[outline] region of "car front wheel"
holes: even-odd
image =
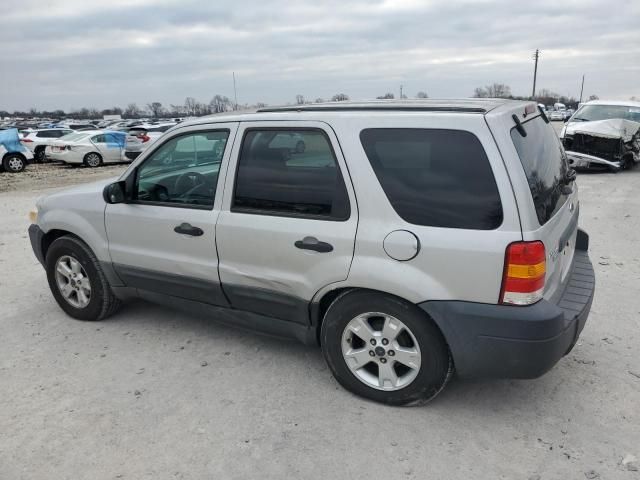
[[[339,296],[327,310],[321,329],[321,344],[325,358],[335,377],[342,386],[360,396],[391,405],[416,405],[425,403],[434,398],[443,389],[453,373],[453,362],[447,345],[440,331],[430,318],[417,307],[396,297],[366,290],[358,290]]]
[[[5,156],[2,163],[5,171],[11,173],[15,173],[22,172],[26,167],[26,161],[22,155],[16,154],[10,154]]]
[[[47,252],[45,266],[50,289],[59,306],[69,315],[75,318],[83,320],[100,320],[114,313],[121,303],[113,293],[101,267],[99,262],[91,250],[84,242],[73,236],[62,236],[52,243]]]

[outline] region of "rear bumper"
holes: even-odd
[[[453,301],[430,301],[418,305],[431,316],[441,329],[449,345],[459,375],[469,377],[518,378],[536,378],[547,372],[565,355],[571,351],[584,327],[591,308],[595,286],[595,276],[586,248],[588,237],[585,232],[579,231],[578,245],[574,257],[573,264],[563,291],[559,292],[556,298],[549,300],[542,300],[533,305],[524,307]]]
[[[134,160],[143,152],[133,151],[125,151],[125,157],[130,160]]]

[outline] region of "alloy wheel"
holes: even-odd
[[[78,260],[70,256],[66,255],[60,257],[56,263],[55,272],[56,284],[63,298],[72,306],[76,308],[84,308],[90,303],[91,297],[91,284],[86,272]]]
[[[354,318],[348,323],[343,332],[341,345],[343,357],[347,366],[359,380],[368,386],[378,390],[393,391],[406,387],[417,377],[421,367],[421,352],[415,336],[405,324],[393,316],[377,312],[368,312]]]
[[[8,166],[10,170],[17,172],[21,171],[24,167],[24,162],[21,158],[17,157],[13,157],[8,160]]]

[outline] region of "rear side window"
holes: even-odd
[[[487,156],[479,140],[472,133],[458,130],[428,129],[364,129],[360,135],[362,145],[373,169],[389,201],[399,216],[409,223],[426,226],[482,230],[494,230],[502,224],[503,212],[498,190]]]
[[[337,162],[327,136],[320,130],[251,129],[245,134],[238,163],[232,211],[288,216],[299,216],[335,220],[346,220],[350,214],[347,191]]]
[[[544,225],[558,210],[566,200],[566,196],[561,193],[562,188],[561,179],[565,177],[568,167],[563,149],[557,136],[550,124],[545,123],[542,118],[538,116],[522,124],[527,134],[524,138],[514,127],[511,131],[511,137],[525,172],[540,225]]]

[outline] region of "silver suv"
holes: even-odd
[[[579,201],[576,180],[555,132],[535,103],[494,100],[346,103],[266,109],[250,114],[200,118],[172,129],[142,154],[117,181],[82,186],[39,199],[29,231],[34,253],[45,268],[52,293],[63,311],[80,320],[98,320],[113,314],[125,298],[136,297],[188,309],[221,321],[320,345],[330,369],[342,386],[359,395],[392,405],[420,404],[437,396],[455,371],[461,376],[527,378],[540,377],[572,349],[585,324],[594,292],[594,274],[587,254],[588,236],[578,226]],[[284,136],[304,143],[304,149],[281,143]]]

